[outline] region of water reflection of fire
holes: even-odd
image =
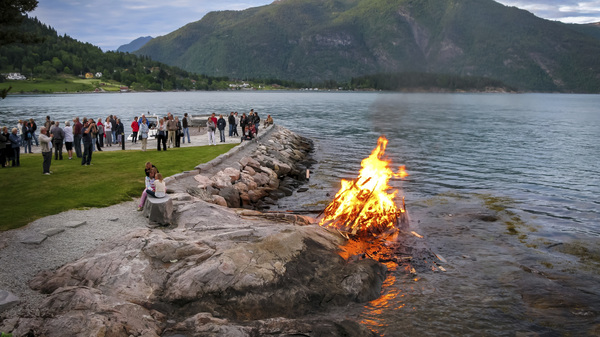
[[[391,178],[404,178],[407,174],[402,165],[396,174],[388,167],[391,161],[383,158],[388,140],[382,135],[378,141],[377,147],[373,150],[370,156],[364,159],[361,163],[362,168],[358,177],[351,181],[341,180],[341,188],[333,200],[324,211],[324,216],[319,224],[323,226],[335,228],[347,237],[352,236],[364,237],[377,236],[394,232],[398,222],[407,222],[404,200],[400,209],[396,206],[395,198],[398,191],[388,192],[391,188],[388,183]]]

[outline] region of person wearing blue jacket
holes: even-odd
[[[18,130],[17,128],[13,128],[9,137],[10,141],[11,141],[11,145],[13,152],[12,164],[13,168],[15,166],[19,167],[20,165],[20,156],[21,138],[18,134]]]

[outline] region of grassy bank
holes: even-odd
[[[198,164],[207,162],[235,146],[236,144],[225,145],[179,148],[162,151],[151,150],[147,152],[136,150],[94,152],[91,166],[81,166],[81,159],[75,157],[71,160],[65,159],[61,161],[52,159],[51,167],[52,175],[46,176],[42,174],[42,154],[21,154],[21,166],[0,169],[0,190],[4,198],[0,205],[0,231],[21,227],[39,218],[59,213],[67,210],[94,207],[104,207],[130,200],[134,197],[139,197],[144,187],[144,164],[148,161],[154,163],[165,177],[184,171],[193,169]]]
[[[97,88],[106,91],[116,92],[120,90],[120,84],[113,81],[103,81],[100,79],[82,79],[76,76],[63,75],[52,79],[48,79],[8,80],[0,84],[0,89],[12,88],[9,92],[9,94],[29,93],[45,93],[66,92],[70,93],[79,92],[92,92]]]

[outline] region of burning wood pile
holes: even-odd
[[[397,207],[395,200],[398,190],[388,193],[391,188],[388,183],[391,178],[404,178],[407,174],[402,165],[396,173],[389,168],[391,161],[384,158],[385,149],[389,141],[382,135],[378,140],[377,146],[370,155],[361,162],[362,167],[358,177],[353,180],[342,180],[340,189],[333,200],[324,211],[324,215],[319,225],[334,228],[347,238],[352,237],[360,237],[365,238],[374,237],[395,232],[398,224],[408,222],[403,197],[401,209]]]

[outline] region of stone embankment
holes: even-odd
[[[268,129],[258,140],[258,144],[251,142],[245,142],[231,151],[217,158],[210,163],[198,165],[195,170],[181,175],[174,176],[172,181],[168,181],[170,190],[177,193],[187,193],[201,198],[206,201],[233,208],[264,209],[276,204],[277,200],[283,197],[292,195],[294,189],[307,180],[309,168],[314,161],[309,156],[314,147],[311,141],[286,129],[276,126]],[[188,177],[193,176],[193,181]]]
[[[47,295],[35,313],[0,321],[0,331],[11,332],[15,336],[179,336],[286,336],[290,335],[325,336],[368,336],[373,334],[358,323],[344,319],[340,313],[348,303],[369,301],[378,297],[385,277],[386,267],[372,260],[343,259],[337,252],[345,241],[340,235],[318,226],[312,218],[287,214],[262,213],[248,208],[261,209],[290,192],[293,187],[306,179],[306,170],[310,163],[310,142],[282,128],[273,128],[256,143],[248,143],[208,164],[201,165],[194,170],[168,178],[167,188],[175,210],[172,226],[137,229],[105,243],[76,261],[67,264],[55,270],[43,271],[30,281],[30,287]]]

